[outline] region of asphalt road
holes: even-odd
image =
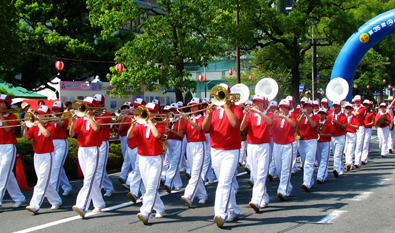
[[[335,179],[331,172],[325,184],[315,184],[310,192],[306,193],[301,187],[302,181],[302,170],[291,177],[294,188],[292,195],[282,202],[276,197],[278,179],[267,183],[268,191],[270,198],[270,204],[259,213],[255,213],[248,205],[252,190],[247,183],[249,176],[245,174],[243,167],[239,167],[239,173],[238,180],[240,188],[237,198],[237,202],[241,209],[241,214],[239,220],[225,224],[223,229],[218,229],[213,221],[214,213],[213,207],[216,184],[206,186],[210,198],[205,205],[199,205],[195,199],[192,208],[188,209],[180,199],[183,191],[167,194],[161,187],[160,192],[166,208],[164,219],[151,219],[149,225],[143,225],[136,216],[142,203],[133,204],[126,196],[127,191],[123,189],[117,179],[118,173],[110,175],[116,190],[111,197],[105,198],[107,207],[103,213],[89,215],[83,220],[70,209],[75,204],[76,194],[81,186],[82,180],[72,181],[74,191],[72,195],[63,198],[63,204],[59,210],[51,211],[49,202],[44,201],[39,214],[34,215],[23,208],[15,209],[11,208],[13,204],[7,193],[4,199],[3,206],[0,211],[1,232],[30,232],[34,231],[43,232],[147,232],[215,232],[224,231],[245,232],[368,232],[395,232],[395,212],[394,197],[395,189],[394,185],[395,177],[395,154],[391,154],[386,158],[381,158],[378,148],[378,141],[374,130],[371,146],[370,162],[358,169],[348,172],[343,176]],[[33,191],[24,191],[26,197],[29,201]],[[185,187],[187,181],[186,176],[182,175]],[[330,172],[333,163],[331,155]]]

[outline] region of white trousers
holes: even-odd
[[[167,155],[166,155],[169,162],[169,166],[167,172],[166,171],[165,184],[173,190],[173,186],[177,188],[181,188],[183,186],[179,170],[179,165],[182,158],[183,157],[181,151],[182,141],[170,139],[168,139],[167,142]]]
[[[361,161],[366,163],[368,162],[368,158],[370,147],[371,136],[372,132],[372,128],[365,128],[365,136],[364,140],[362,156]]]
[[[192,202],[196,194],[198,199],[207,199],[207,192],[204,185],[204,181],[202,178],[203,164],[204,166],[206,147],[205,142],[188,142],[186,150],[188,162],[191,170],[191,177],[185,189],[184,196]]]
[[[381,150],[381,154],[382,156],[386,156],[388,153],[387,143],[389,132],[389,126],[383,128],[379,128],[378,127],[377,132],[379,136],[379,143]]]
[[[203,167],[202,176],[203,180],[205,181],[208,179],[212,181],[215,180],[215,177],[212,166],[211,153],[211,149],[209,137],[209,133],[207,133],[205,134],[206,138],[206,150],[205,159]]]
[[[56,191],[59,191],[59,186],[61,185],[63,190],[65,191],[69,191],[73,190],[63,168],[68,152],[68,141],[65,139],[55,139],[54,141],[53,139],[54,151],[54,160],[53,169],[51,177],[51,181],[50,181],[52,186],[55,187]]]
[[[356,137],[355,154],[355,159],[354,164],[360,166],[361,166],[361,161],[363,149],[364,140],[365,136],[365,126],[359,126],[359,127],[356,133]]]
[[[394,145],[395,141],[395,126],[391,131],[389,128],[389,137],[387,145],[388,149],[394,150],[395,144]]]
[[[40,154],[34,153],[34,166],[37,177],[37,183],[34,188],[33,195],[30,202],[30,206],[31,206],[37,210],[39,210],[45,196],[48,201],[51,205],[59,205],[62,201],[55,188],[55,187],[50,184],[50,182],[53,166],[54,161],[54,157],[53,153],[48,153]]]
[[[353,159],[355,151],[356,135],[356,133],[353,133],[347,132],[346,137],[345,149],[346,163],[348,165],[352,165],[353,167]]]
[[[159,213],[163,213],[165,209],[164,205],[159,195],[158,191],[160,183],[160,177],[162,170],[163,164],[163,160],[161,155],[156,156],[140,156],[139,161],[139,167],[143,182],[146,188],[146,192],[144,196],[143,203],[140,209],[140,213],[148,220],[151,216],[152,210],[154,210]]]
[[[219,215],[226,222],[229,213],[239,214],[241,209],[237,206],[235,194],[233,186],[234,179],[236,174],[239,156],[239,149],[233,150],[218,150],[211,148],[212,161],[213,165],[214,171],[218,179],[218,183],[216,191],[214,211],[215,212],[215,216]]]
[[[137,147],[133,149],[132,150],[129,146],[128,148],[128,152],[127,153],[131,162],[132,170],[129,174],[127,179],[130,186],[130,193],[134,195],[135,197],[139,197],[139,192],[141,192],[142,197],[145,193],[145,188],[142,179],[139,167],[139,163],[140,155],[137,154]]]
[[[303,167],[303,184],[306,186],[310,189],[314,184],[314,176],[315,166],[317,147],[317,139],[312,139],[308,140],[299,140],[299,152],[301,157],[304,162]]]
[[[317,173],[317,179],[319,179],[324,182],[328,176],[328,169],[330,153],[330,142],[318,142],[317,147],[317,158],[319,165],[319,167]]]
[[[162,154],[163,162],[163,167],[161,176],[161,180],[164,182],[166,178],[166,174],[169,167],[169,157],[167,156],[168,152],[168,150],[167,150]]]
[[[122,153],[123,157],[123,161],[120,174],[119,177],[125,180],[130,172],[131,172],[131,162],[128,155],[127,154],[128,151],[127,136],[120,136],[120,140]]]
[[[270,149],[270,155],[271,161],[269,167],[269,174],[273,176],[274,177],[278,176],[277,172],[276,171],[275,163],[273,155],[273,148],[274,142],[272,137],[271,136]]]
[[[96,178],[100,156],[98,147],[79,147],[78,154],[78,160],[82,171],[84,175],[84,179],[83,186],[77,195],[76,204],[77,207],[85,211],[89,210],[91,199],[94,207],[101,208],[105,206],[105,203],[101,194],[100,188]]]
[[[16,148],[14,144],[0,144],[0,205],[2,205],[2,201],[4,197],[5,191],[7,191],[14,202],[21,202],[25,200],[25,196],[21,192],[12,170],[14,166],[16,157]]]
[[[292,141],[293,149],[293,155],[292,168],[292,172],[295,173],[298,171],[297,162],[297,156],[299,144],[299,141],[294,141],[293,143]],[[299,166],[303,167],[303,163],[301,159],[301,165]]]
[[[277,193],[281,193],[284,197],[289,196],[293,188],[291,182],[291,174],[293,158],[294,153],[293,152],[293,143],[284,144],[280,144],[274,143],[273,148],[273,156],[275,160],[276,170],[278,174],[280,181]]]
[[[343,153],[343,152],[345,145],[345,141],[346,135],[342,135],[340,136],[332,137],[331,143],[334,156],[333,169],[334,170],[335,170],[339,173],[337,174],[344,173]]]
[[[114,188],[112,183],[108,176],[106,169],[107,162],[108,158],[109,148],[109,141],[103,141],[100,147],[99,148],[99,155],[100,153],[97,171],[96,178],[95,178],[99,185],[100,190],[102,188],[106,191],[110,191],[110,192],[114,191]]]
[[[269,202],[269,196],[267,192],[266,185],[267,177],[269,169],[269,165],[271,160],[270,151],[270,143],[264,143],[262,144],[248,144],[247,149],[248,157],[250,157],[250,165],[251,173],[255,182],[254,181],[254,186],[252,191],[252,195],[251,202],[258,206],[265,207]]]
[[[180,160],[179,168],[183,169],[183,170],[185,169],[187,173],[191,174],[190,173],[190,168],[186,161],[185,155],[186,151],[186,147],[187,143],[186,135],[184,135],[184,137],[182,141],[181,154],[181,162]]]
[[[247,141],[241,141],[241,147],[240,151],[239,162],[241,163],[245,161],[246,161],[247,151],[247,143],[248,145]]]

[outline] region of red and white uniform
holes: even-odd
[[[237,214],[236,215],[240,213],[240,208],[237,206],[233,184],[237,169],[241,144],[240,127],[233,128],[230,124],[224,108],[217,107],[212,113],[209,131],[210,135],[210,140],[212,163],[215,174],[218,179],[218,183],[215,200],[215,216],[219,216],[226,222],[229,213]],[[242,107],[235,105],[231,105],[229,108],[241,122],[243,117]]]
[[[103,188],[106,192],[108,194],[112,193],[114,190],[113,184],[112,183],[108,176],[106,169],[107,162],[108,158],[109,148],[109,142],[111,126],[109,125],[102,125],[99,133],[102,133],[102,142],[99,148],[99,162],[95,179],[98,183],[100,188],[104,187]],[[111,118],[100,118],[100,116],[99,116],[97,117],[96,118],[96,122],[100,124],[104,124],[113,122]],[[101,116],[107,117],[112,116],[110,112],[106,112]],[[130,163],[129,161],[129,165],[130,167]]]
[[[318,140],[317,149],[317,160],[319,164],[319,167],[317,173],[317,179],[319,179],[323,182],[325,181],[328,175],[328,169],[330,153],[330,147],[331,137],[328,137],[320,136],[320,139]],[[323,127],[321,133],[324,134],[330,134],[332,124],[326,120],[324,120],[323,123]]]
[[[284,198],[290,195],[293,188],[291,182],[291,173],[294,151],[293,145],[294,139],[294,128],[284,119],[279,118],[273,122],[273,139],[274,143],[273,148],[273,153],[272,155],[274,158],[276,170],[280,179],[279,186],[277,190],[277,194],[281,194]],[[296,119],[290,114],[287,115],[289,119],[296,123]]]
[[[358,166],[361,166],[361,161],[363,148],[365,133],[365,127],[364,118],[366,111],[366,109],[362,104],[358,107],[353,109],[356,111],[361,115],[356,116],[357,120],[358,119],[357,123],[358,129],[356,132],[356,136],[355,155],[355,159],[354,164]]]
[[[372,111],[365,113],[364,124],[365,122],[365,132],[363,148],[362,156],[361,161],[365,163],[369,162],[368,161],[368,157],[369,153],[370,145],[372,130],[373,125],[368,126],[367,124],[373,122],[371,121],[375,119],[375,113]]]
[[[316,157],[317,143],[318,134],[317,133],[317,129],[319,122],[319,115],[311,113],[310,118],[317,124],[316,127],[311,127],[308,119],[305,115],[304,117],[298,126],[298,128],[302,135],[299,141],[299,151],[301,158],[303,166],[303,183],[309,190],[314,184],[314,174]]]
[[[15,135],[15,128],[13,128],[8,132],[5,131],[5,128],[0,128],[0,207],[2,204],[2,200],[4,196],[6,189],[13,201],[17,203],[21,203],[25,200],[25,196],[21,192],[18,185],[12,170],[15,163],[16,155],[16,149],[15,145],[17,141]],[[3,115],[6,120],[13,120],[18,119],[16,115],[9,113]],[[18,121],[8,121],[9,126],[17,125]],[[1,120],[0,122],[0,126],[3,126]]]
[[[346,131],[345,129],[341,129],[339,125],[338,124],[333,122],[333,119],[336,119],[340,123],[344,125],[347,125],[347,118],[344,113],[343,114],[340,110],[336,115],[334,111],[329,115],[328,113],[327,122],[331,122],[332,126],[330,132],[332,134],[331,147],[333,151],[334,157],[334,161],[333,170],[337,172],[337,174],[344,174],[343,153],[345,145],[345,139]]]
[[[54,123],[53,125],[55,129],[55,135],[53,136],[54,154],[54,160],[53,169],[51,177],[51,185],[55,188],[58,192],[60,184],[64,192],[71,192],[72,188],[63,167],[68,153],[68,142],[67,140],[68,136],[66,131],[69,123],[68,119],[63,120],[64,125],[62,128],[58,123]]]
[[[95,208],[103,208],[105,205],[98,182],[94,180],[97,173],[99,161],[99,148],[102,143],[103,139],[103,133],[100,131],[95,133],[90,123],[86,117],[81,117],[76,120],[73,127],[74,132],[78,133],[77,140],[77,144],[79,145],[78,156],[78,160],[82,171],[84,175],[84,179],[83,186],[77,195],[76,206],[83,211],[88,211],[91,199]]]
[[[123,179],[124,180],[126,180],[127,176],[132,170],[131,165],[134,162],[130,161],[130,159],[128,154],[128,144],[126,134],[127,136],[128,129],[129,129],[131,125],[129,124],[125,124],[122,131],[119,132],[120,140],[121,144],[121,148],[123,157],[124,160],[122,165],[121,170],[119,177]],[[128,118],[124,121],[127,122],[131,122],[131,118]]]
[[[171,189],[173,189],[173,186],[177,188],[181,188],[183,186],[179,170],[180,163],[182,159],[183,154],[182,153],[182,145],[183,137],[179,137],[173,133],[169,133],[167,139],[167,155],[166,155],[168,162],[168,170],[166,171],[165,178],[165,185],[169,187]],[[179,122],[178,120],[177,122],[175,122],[169,123],[169,128],[174,130],[174,131],[178,132]]]
[[[147,124],[142,124],[136,125],[133,131],[133,137],[137,137],[137,152],[139,156],[139,167],[142,179],[146,189],[143,204],[140,209],[140,213],[148,220],[150,219],[151,213],[153,209],[158,213],[164,214],[163,213],[165,209],[164,205],[159,195],[158,191],[160,183],[160,178],[163,166],[162,149],[161,140],[164,135],[165,125],[160,123],[154,123],[155,126],[162,136],[157,140],[153,135],[150,126]]]
[[[206,139],[205,134],[203,130],[198,131],[187,121],[183,121],[181,129],[185,133],[187,140],[187,145],[186,150],[187,158],[191,172],[191,177],[185,189],[184,196],[186,198],[192,203],[195,196],[196,195],[199,200],[207,200],[207,192],[204,186],[204,180],[202,179],[202,175],[203,167],[205,159],[206,147],[205,143]],[[201,127],[204,119],[201,114],[197,116],[192,116],[190,121],[192,121]]]
[[[297,158],[299,142],[298,141],[294,141],[293,144],[293,156],[292,169],[292,173],[294,174],[298,171],[297,162]],[[289,111],[289,112],[293,118],[297,119],[301,111],[298,109],[293,108],[293,109]]]
[[[45,196],[51,205],[59,205],[62,201],[56,190],[56,188],[50,184],[51,175],[54,161],[54,155],[53,157],[54,148],[52,140],[53,135],[57,132],[52,124],[47,123],[44,127],[51,135],[49,138],[45,137],[41,132],[38,126],[34,126],[26,132],[33,141],[34,161],[34,167],[36,172],[37,178],[37,183],[34,188],[33,195],[30,202],[29,206],[34,208],[37,212],[39,210]]]
[[[356,135],[357,130],[353,128],[349,125],[347,125],[347,127],[346,132],[347,130],[346,138],[345,149],[346,163],[347,165],[351,165],[352,168],[353,166],[353,159],[356,148],[355,146],[356,144],[357,133]],[[359,119],[351,114],[350,116],[347,116],[347,120],[348,124],[357,125],[359,124]]]
[[[380,126],[377,130],[377,132],[379,140],[379,146],[381,150],[381,156],[386,157],[388,153],[388,143],[387,143],[389,132],[389,124],[384,123],[380,125]],[[376,115],[376,119],[375,121],[376,123],[383,114],[381,111]],[[388,121],[392,120],[391,119],[390,115],[387,113],[383,113],[387,115],[385,120]]]
[[[247,151],[250,163],[250,168],[252,176],[254,181],[254,185],[252,193],[252,197],[250,202],[255,204],[258,207],[262,208],[269,204],[269,196],[267,192],[266,186],[267,176],[269,171],[269,167],[271,159],[270,150],[270,145],[271,139],[269,130],[271,126],[257,113],[250,112],[246,118],[245,127],[247,131]],[[269,119],[273,120],[274,115],[269,112],[265,111],[263,112]]]
[[[389,138],[387,144],[388,149],[390,150],[394,150],[395,148],[395,126],[394,128],[392,123],[392,130],[391,127],[391,123],[389,126]],[[395,112],[394,109],[395,105],[394,107],[387,107],[387,108],[386,112],[393,116],[395,115],[394,112]],[[393,119],[392,120],[393,122]]]

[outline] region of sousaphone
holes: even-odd
[[[240,94],[240,98],[239,102],[244,102],[248,101],[250,95],[250,91],[247,85],[239,83],[240,84],[234,84],[236,85],[232,86],[231,91],[232,94]]]
[[[255,90],[255,94],[258,94],[264,96],[270,101],[274,99],[278,93],[278,85],[276,81],[274,79],[270,78],[262,78],[256,85]]]
[[[326,88],[326,94],[329,100],[334,101],[341,101],[345,99],[349,92],[349,86],[348,82],[344,79],[339,77],[332,79],[328,84]]]

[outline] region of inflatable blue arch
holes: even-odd
[[[388,36],[395,33],[395,9],[392,9],[375,17],[367,22],[362,26],[349,38],[341,50],[335,62],[331,75],[331,80],[335,78],[340,77],[348,81],[350,89],[346,98],[347,102],[352,100],[352,94],[351,89],[353,85],[353,78],[358,65],[363,57],[367,52],[371,48],[377,43]]]

